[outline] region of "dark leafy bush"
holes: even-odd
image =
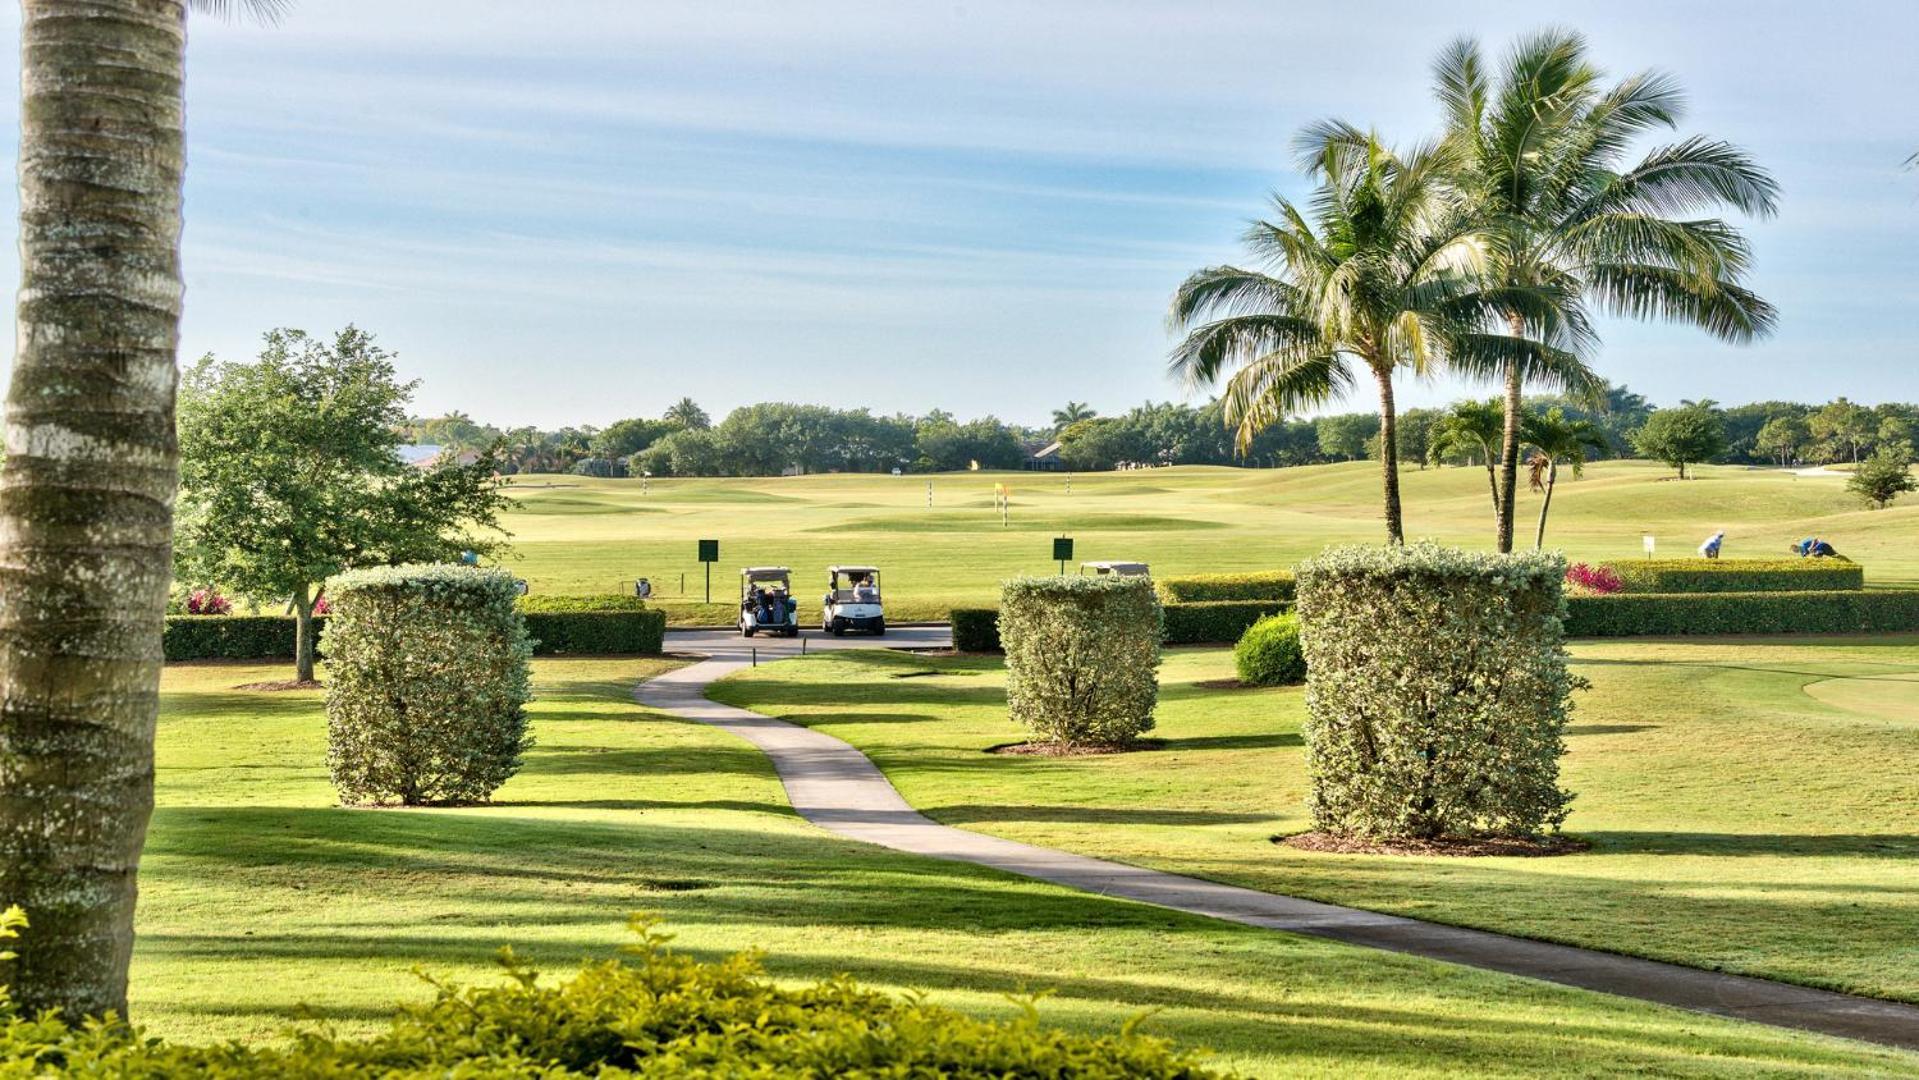
[[[520,768],[522,753],[530,746],[524,705],[530,698],[531,642],[516,607],[517,581],[506,571],[440,564],[417,564],[349,572],[331,580],[336,612],[329,618],[323,643],[330,668],[326,690],[329,771],[343,803],[419,805],[484,801]]]
[[[1609,564],[1621,581],[1625,593],[1771,592],[1858,589],[1864,588],[1863,567],[1844,559],[1717,559],[1693,558],[1662,560],[1624,560]]]
[[[529,612],[523,616],[528,633],[535,639],[534,655],[657,654],[662,653],[666,619],[665,612],[657,610],[559,613]]]
[[[1839,590],[1813,592],[1650,594],[1568,597],[1566,632],[1571,637],[1604,637],[1798,633],[1866,633],[1919,631],[1919,591]]]
[[[217,659],[293,659],[295,643],[295,621],[289,616],[232,616],[170,616],[166,618],[162,640],[164,658],[169,661]],[[324,625],[324,619],[315,618],[316,630]]]
[[[1290,605],[1280,601],[1262,600],[1258,601],[1214,601],[1171,604],[1164,607],[1164,643],[1169,645],[1228,644],[1237,642],[1246,630],[1262,618],[1287,611]]]
[[[554,595],[536,594],[519,597],[518,606],[523,613],[631,612],[651,610],[646,601],[637,595],[622,593],[587,595]]]
[[[535,641],[534,655],[659,654],[663,647],[666,616],[658,610],[565,613],[531,613],[523,617]],[[278,616],[236,616],[214,617],[170,616],[166,620],[162,643],[167,661],[216,660],[292,659],[294,646],[294,619]],[[325,626],[325,617],[315,617],[316,632]]]
[[[117,1021],[75,1028],[55,1019],[23,1019],[0,1000],[0,1072],[10,1076],[215,1077],[231,1080],[446,1080],[550,1080],[561,1077],[719,1078],[724,1077],[1042,1077],[1099,1080],[1200,1080],[1217,1075],[1163,1040],[1131,1030],[1097,1038],[1043,1027],[1033,1006],[1013,1021],[983,1021],[955,1011],[864,989],[845,977],[794,989],[773,984],[750,955],[710,964],[674,953],[648,921],[637,920],[641,941],[622,960],[590,963],[562,982],[547,981],[506,951],[506,982],[486,988],[439,984],[432,1002],[400,1005],[385,1026],[366,1039],[345,1038],[328,1029],[308,1030],[279,1045],[172,1046]],[[0,926],[9,937],[17,920]]]
[[[998,609],[953,609],[950,614],[950,620],[954,649],[963,652],[998,652],[1001,648],[998,626]]]
[[[1314,826],[1326,832],[1379,837],[1420,837],[1530,834],[1562,823],[1572,796],[1557,786],[1571,692],[1580,682],[1569,671],[1561,630],[1563,559],[1543,553],[1501,556],[1417,544],[1405,547],[1351,547],[1331,550],[1299,567],[1298,611],[1304,631],[1308,716],[1304,729]]]
[[[998,632],[1006,655],[1008,705],[1012,718],[1043,741],[1066,746],[1124,745],[1154,726],[1161,629],[1160,604],[1149,580],[1141,577],[1109,578],[1061,576],[1016,578],[1003,583]]]
[[[1160,578],[1156,584],[1162,601],[1167,604],[1197,602],[1230,601],[1293,601],[1296,589],[1295,574],[1289,570],[1251,573],[1220,573]]]
[[[1306,667],[1300,635],[1299,620],[1294,613],[1264,617],[1250,627],[1235,646],[1234,656],[1237,673],[1241,683],[1259,686],[1293,685],[1305,681]]]

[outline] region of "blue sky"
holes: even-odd
[[[272,325],[322,331],[352,321],[376,332],[420,387],[422,412],[459,408],[496,423],[599,423],[658,412],[685,393],[717,413],[750,400],[784,399],[922,412],[934,407],[1036,423],[1070,397],[1110,411],[1184,392],[1164,374],[1164,303],[1187,271],[1237,257],[1237,237],[1270,190],[1297,191],[1287,141],[1303,123],[1336,114],[1409,142],[1432,129],[1427,62],[1454,35],[1475,34],[1496,52],[1515,34],[1554,23],[1584,30],[1611,71],[1663,67],[1681,77],[1693,104],[1685,127],[1742,143],[1782,181],[1782,215],[1753,227],[1757,288],[1783,310],[1775,338],[1735,349],[1680,327],[1609,324],[1599,364],[1608,376],[1654,398],[1919,400],[1919,176],[1899,166],[1917,148],[1919,6],[1878,3],[1206,3],[633,3],[610,0],[302,0],[274,29],[196,20],[189,56],[188,296],[182,355],[245,356]],[[1481,390],[1447,380],[1403,391],[1411,403],[1438,402]],[[5,153],[12,156],[18,104],[8,99]],[[6,243],[0,269],[17,282],[17,259]]]

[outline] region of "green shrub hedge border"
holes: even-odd
[[[1292,570],[1237,573],[1224,573],[1178,576],[1156,579],[1156,587],[1164,604],[1225,601],[1279,601],[1290,602],[1295,598],[1296,582]]]
[[[1919,591],[1837,589],[1821,591],[1730,592],[1655,594],[1632,593],[1568,597],[1565,633],[1570,637],[1610,637],[1744,634],[1808,634],[1919,631]]]
[[[526,612],[524,617],[528,633],[536,639],[534,655],[661,654],[667,617],[663,611],[653,609],[644,611]],[[295,626],[291,616],[168,616],[163,634],[163,652],[167,661],[215,659],[257,660],[293,658]],[[315,616],[315,633],[322,631],[328,617]]]
[[[1844,559],[1692,559],[1622,560],[1606,564],[1619,576],[1625,593],[1732,593],[1853,590],[1864,589],[1863,567]]]
[[[1221,601],[1163,604],[1164,632],[1163,645],[1233,644],[1260,618],[1289,611],[1291,604],[1277,601]],[[950,616],[955,650],[963,652],[1001,652],[997,624],[998,610],[989,608],[952,609]]]

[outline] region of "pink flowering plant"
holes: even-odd
[[[191,591],[184,606],[188,615],[223,615],[230,614],[232,610],[232,601],[214,589],[204,588]]]
[[[1568,585],[1578,592],[1586,594],[1607,595],[1621,592],[1624,587],[1622,580],[1612,568],[1603,564],[1595,565],[1575,563],[1567,567],[1565,578]]]

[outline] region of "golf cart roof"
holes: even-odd
[[[867,574],[875,574],[879,572],[877,567],[862,565],[835,565],[828,568],[830,574],[854,573]]]
[[[741,577],[755,581],[764,580],[781,580],[789,578],[791,573],[790,569],[785,567],[751,567],[742,569]]]
[[[1081,563],[1083,570],[1090,569],[1098,573],[1111,573],[1126,576],[1148,575],[1149,569],[1148,563],[1133,561],[1090,561]]]

